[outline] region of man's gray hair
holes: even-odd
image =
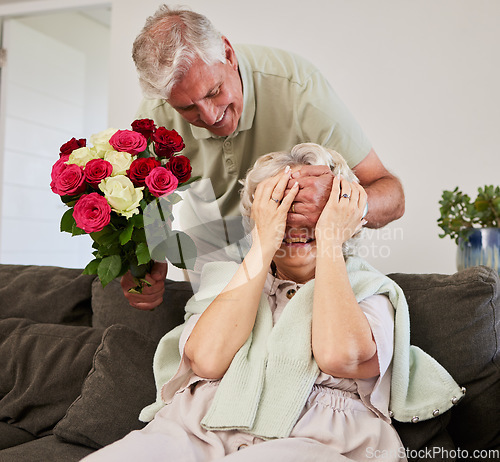
[[[243,185],[241,192],[240,212],[243,218],[243,224],[248,233],[251,228],[251,224],[250,217],[254,194],[258,184],[264,180],[274,176],[285,169],[288,165],[291,167],[303,165],[323,165],[328,166],[335,176],[342,175],[343,178],[350,182],[358,182],[357,178],[343,157],[337,152],[314,143],[303,143],[295,146],[289,151],[284,151],[269,153],[259,158],[251,169],[247,173],[245,180],[240,181]],[[363,234],[359,232],[343,244],[343,254],[346,256],[353,254],[356,246],[356,242]]]
[[[162,4],[154,14],[147,19],[144,27],[134,42],[132,54],[138,73],[140,84],[145,97],[153,98],[168,99],[173,86],[182,79],[196,59],[200,59],[209,65],[219,62],[225,63],[225,48],[221,33],[215,29],[211,22],[205,16],[186,9],[174,9]]]

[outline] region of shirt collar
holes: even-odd
[[[254,83],[252,77],[252,73],[248,62],[242,51],[238,51],[238,47],[236,44],[235,49],[238,62],[238,68],[242,82],[243,92],[243,110],[236,131],[227,138],[235,137],[241,131],[249,130],[252,126],[255,114],[256,105],[255,100],[255,92]],[[191,124],[191,130],[194,138],[198,140],[213,138],[224,138],[215,135],[205,128],[197,127]]]
[[[272,268],[270,268],[268,273],[266,279],[263,290],[267,295],[272,296],[276,294],[279,289],[289,288],[291,286],[297,290],[301,288],[304,284],[298,284],[293,281],[289,280],[284,280],[274,276]]]

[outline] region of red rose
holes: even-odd
[[[86,163],[85,168],[84,167],[85,178],[88,184],[89,184],[93,187],[97,187],[100,182],[111,175],[113,170],[113,165],[109,162],[103,159],[93,159]]]
[[[152,157],[146,158],[139,158],[134,160],[131,165],[128,171],[127,170],[127,175],[136,187],[140,187],[145,185],[145,179],[153,169],[161,165],[160,161]]]
[[[137,132],[129,130],[119,130],[110,138],[109,143],[116,151],[130,153],[131,155],[135,155],[146,150],[147,146],[147,141],[145,137],[141,134]]]
[[[73,216],[78,227],[88,233],[97,232],[101,230],[110,223],[111,208],[106,199],[98,193],[90,193],[82,196],[76,203],[74,207]]]
[[[153,169],[148,176],[145,181],[146,185],[153,196],[160,197],[169,194],[177,188],[178,184],[178,180],[172,172],[166,168],[161,166]]]
[[[77,139],[73,137],[73,138],[64,144],[60,147],[60,156],[70,155],[73,151],[79,148],[87,146],[86,145],[86,141],[85,139],[81,139],[77,140]]]
[[[179,183],[183,183],[189,180],[191,176],[192,169],[190,161],[187,157],[180,155],[171,157],[169,161],[166,166],[178,179]]]
[[[51,178],[53,182],[54,182],[61,173],[66,169],[68,165],[65,163],[69,160],[69,155],[64,155],[59,158],[54,164],[52,168],[51,174]]]
[[[70,195],[77,195],[81,193],[86,189],[85,176],[83,168],[75,164],[68,164],[61,172],[54,181],[51,182],[51,188],[53,192],[61,196]]]
[[[139,119],[134,121],[131,125],[134,131],[140,133],[149,141],[156,129],[156,126],[153,120],[149,119]]]
[[[170,158],[174,153],[182,150],[185,146],[182,137],[174,130],[168,130],[164,127],[159,127],[153,135],[153,139],[155,144],[155,152],[158,157],[165,157]]]

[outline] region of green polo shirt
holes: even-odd
[[[163,100],[144,100],[138,111],[138,118],[152,118],[157,125],[176,130],[183,137],[186,147],[182,153],[191,160],[194,175],[199,175],[211,181],[215,197],[222,216],[239,216],[239,191],[241,187],[238,180],[243,179],[258,157],[270,152],[286,150],[299,143],[314,142],[336,150],[345,157],[351,167],[357,165],[370,152],[371,144],[355,120],[317,68],[306,60],[292,53],[272,48],[250,45],[236,45],[235,49],[243,85],[244,107],[236,132],[227,137],[219,137],[204,129],[190,125]]]

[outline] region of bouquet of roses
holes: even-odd
[[[175,191],[183,188],[196,179],[191,177],[192,168],[188,158],[178,154],[185,147],[182,137],[174,130],[158,127],[149,119],[140,119],[132,122],[132,130],[108,129],[90,137],[91,147],[87,146],[86,139],[72,139],[61,146],[59,158],[52,167],[51,188],[69,208],[63,215],[61,221],[61,230],[76,235],[89,234],[93,240],[94,258],[85,268],[84,274],[97,274],[103,286],[130,270],[137,279],[137,291],[141,290],[145,282],[144,275],[151,270],[154,260],[168,260],[177,267],[186,269],[186,261],[194,261],[196,250],[194,244],[186,234],[179,231],[172,231],[172,206],[181,199]],[[153,249],[149,249],[145,226],[145,210],[156,205],[160,221],[152,224],[166,237]]]

